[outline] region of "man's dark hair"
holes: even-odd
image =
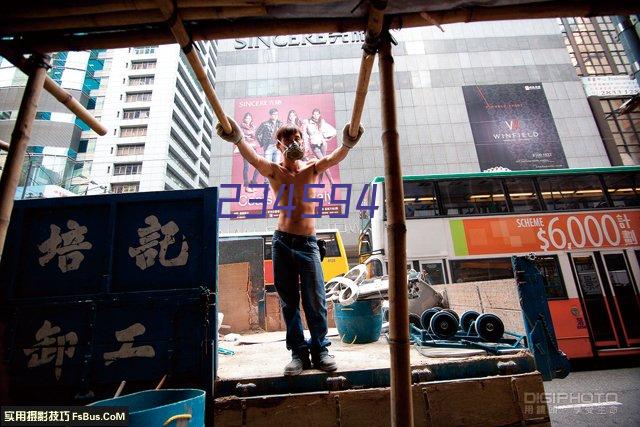
[[[287,123],[280,127],[276,132],[275,136],[277,141],[281,141],[284,139],[289,139],[297,134],[298,135],[302,136],[300,129],[296,126],[290,123]]]
[[[273,108],[269,110],[269,114],[272,115],[279,112],[278,111],[276,108]]]

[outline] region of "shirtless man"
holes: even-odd
[[[280,163],[271,162],[258,154],[243,140],[242,133],[236,122],[229,118],[233,132],[226,134],[219,123],[215,128],[222,139],[236,144],[240,153],[258,172],[269,180],[272,189],[276,195],[284,183],[285,188],[282,200],[289,200],[289,184],[293,184],[293,211],[280,211],[277,227],[272,240],[272,256],[276,289],[280,297],[283,314],[287,328],[286,346],[292,353],[292,360],[285,368],[284,375],[296,375],[312,367],[329,372],[335,371],[338,367],[326,348],[331,344],[327,337],[327,307],[320,255],[315,232],[315,218],[303,218],[302,214],[314,214],[316,208],[315,203],[304,201],[305,184],[315,184],[320,174],[342,161],[363,135],[364,129],[360,127],[357,137],[353,138],[348,134],[349,124],[344,127],[342,145],[330,154],[318,160],[302,161],[304,153],[301,130],[293,124],[286,124],[276,131],[277,147],[283,155],[284,160]],[[304,339],[300,310],[300,298],[312,339],[308,342]],[[312,189],[307,189],[307,199],[313,197]]]

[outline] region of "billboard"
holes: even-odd
[[[564,168],[568,167],[558,133],[541,83],[528,83],[524,84],[512,84],[463,86],[463,92],[481,170],[526,170]]]
[[[587,212],[581,213],[525,215],[485,218],[456,219],[449,221],[455,256],[507,254],[537,252],[548,252],[576,250],[622,249],[638,246],[640,234],[640,210],[626,210],[623,211]]]
[[[316,160],[333,152],[338,146],[335,116],[335,107],[333,94],[315,94],[309,95],[279,96],[235,99],[234,118],[241,127],[246,142],[260,155],[275,163],[282,162],[282,154],[278,151],[274,135],[279,127],[289,122],[296,124],[302,130],[305,153],[303,160]],[[268,183],[267,179],[261,176],[235,149],[232,158],[231,183],[240,186],[239,200],[231,203],[231,214],[237,219],[244,219],[251,214],[255,219],[263,210],[264,189],[250,185]],[[315,190],[314,197],[324,199],[322,214],[333,213],[341,213],[341,206],[331,204],[331,184],[340,184],[340,173],[338,164],[319,176],[317,183],[324,186]],[[277,217],[280,210],[272,209],[277,196],[269,186],[267,198],[267,217]],[[335,191],[334,198],[341,192]]]

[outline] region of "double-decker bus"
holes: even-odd
[[[640,353],[640,306],[638,286],[640,279],[640,167],[610,167],[612,168],[548,170],[440,175],[408,176],[403,178],[407,236],[407,267],[423,272],[433,284],[453,283],[513,278],[510,256],[534,254],[545,279],[545,288],[560,348],[571,358],[579,358]],[[387,238],[385,229],[386,215],[381,208],[372,218],[365,219],[359,239],[359,256],[373,275],[387,274]],[[369,203],[384,207],[384,179],[380,177],[372,181]]]
[[[346,253],[340,233],[337,229],[325,229],[316,231],[316,237],[326,242],[326,254],[322,264],[323,273],[325,280],[338,276],[347,272],[349,268]],[[271,253],[271,246],[272,232],[249,232],[247,233],[241,233],[221,234],[219,239],[231,239],[245,237],[262,237],[264,244],[264,278],[267,291],[276,291],[273,287],[274,281],[274,277]]]

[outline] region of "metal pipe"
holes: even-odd
[[[638,83],[640,86],[640,39],[634,28],[633,24],[630,20],[628,16],[612,16],[611,18],[618,34],[618,38],[624,49],[629,61],[632,72],[631,73],[633,77]]]
[[[375,52],[363,48],[363,53],[361,61],[352,114],[349,131],[349,134],[352,138],[357,136],[369,84],[371,74],[375,58]],[[375,40],[381,33],[384,17],[383,13],[387,4],[386,0],[377,2],[372,2],[370,6],[366,34],[366,41]]]
[[[103,136],[107,134],[107,128],[94,118],[92,114],[73,97],[70,93],[63,89],[54,81],[49,76],[45,76],[44,89],[46,90],[60,102],[66,106],[73,113],[82,120],[93,130],[100,135]],[[9,49],[5,46],[0,45],[0,55],[6,58],[28,76],[30,72],[27,59],[23,56]]]
[[[612,166],[620,166],[624,165],[622,158],[608,123],[599,97],[597,96],[589,96],[587,99],[590,107],[605,148],[605,150]]]
[[[391,365],[390,370],[391,398],[391,425],[396,426],[413,426],[413,410],[411,389],[408,293],[406,270],[406,231],[402,174],[397,126],[395,95],[393,73],[393,60],[391,49],[390,36],[387,35],[382,43],[378,59],[380,78],[380,88],[382,124],[382,138],[385,174],[387,221],[389,280],[389,338]]]
[[[170,23],[170,29],[175,39],[179,44],[186,56],[211,105],[218,120],[221,124],[225,133],[229,133],[233,130],[227,117],[212,85],[208,78],[201,62],[193,48],[193,42],[186,30],[179,10],[175,10],[174,3],[170,0],[157,0],[158,6],[165,17]]]
[[[31,59],[34,68],[30,73],[19,109],[15,125],[11,137],[9,149],[3,172],[0,178],[0,258],[3,249],[14,203],[15,192],[19,181],[26,150],[30,137],[37,110],[37,105],[43,89],[50,58],[46,55],[34,54]]]
[[[32,161],[31,154],[28,152],[24,153],[27,154],[29,158],[29,163],[22,192],[20,200],[24,200],[31,173],[32,165]]]

